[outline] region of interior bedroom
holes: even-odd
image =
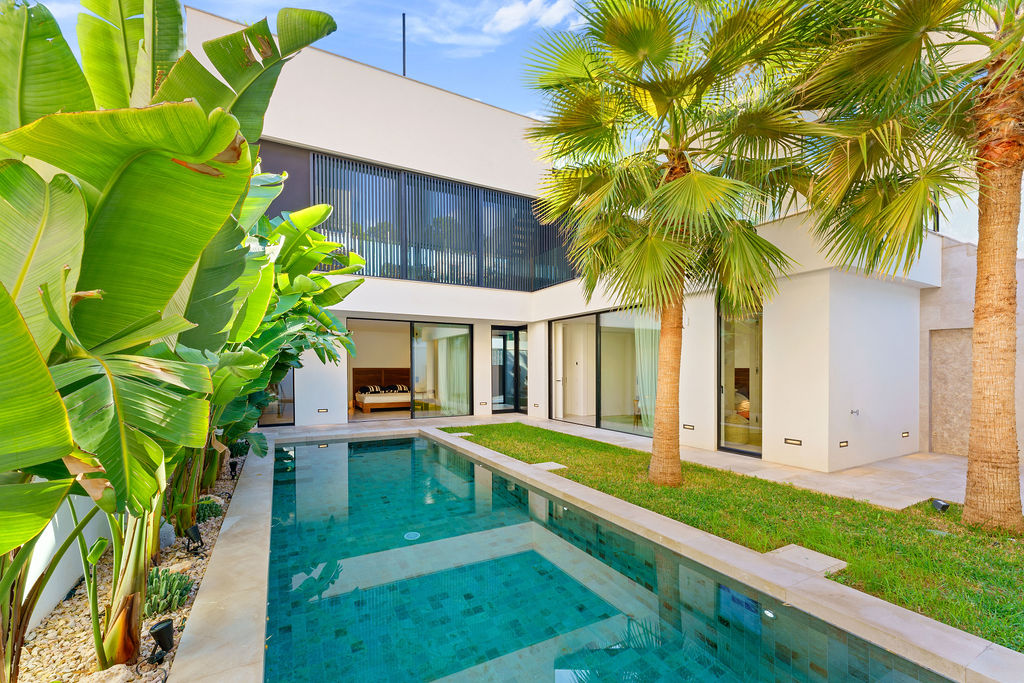
[[[357,355],[348,361],[349,421],[408,419],[411,415],[410,322],[348,318],[347,324],[358,350]]]

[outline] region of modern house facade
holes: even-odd
[[[333,310],[353,332],[358,354],[336,366],[322,364],[311,353],[279,389],[283,400],[265,415],[265,424],[340,424],[355,420],[489,414],[508,411],[632,433],[650,434],[657,355],[658,320],[623,308],[603,291],[586,300],[570,266],[558,227],[539,224],[531,208],[546,167],[524,135],[534,120],[321,50],[307,49],[283,72],[268,111],[260,151],[264,170],[289,172],[286,189],[271,210],[292,210],[319,202],[335,207],[324,234],[367,258],[366,282]],[[876,277],[837,268],[816,248],[806,216],[798,213],[758,227],[797,263],[757,319],[742,321],[722,320],[708,292],[688,292],[684,325],[680,395],[681,440],[685,447],[742,452],[769,461],[823,471],[833,471],[933,448],[935,374],[931,366],[934,310],[952,242],[930,234],[917,264],[904,278]],[[189,47],[195,52],[203,40],[235,29],[234,23],[191,9],[187,14]]]

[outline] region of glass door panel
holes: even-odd
[[[414,323],[412,347],[413,371],[413,417],[433,417],[471,414],[471,333],[469,325],[450,324]]]
[[[551,326],[552,336],[551,344],[552,354],[552,418],[596,427],[597,407],[597,352],[596,335],[597,317],[592,315],[582,317],[552,322]]]
[[[493,327],[491,333],[491,362],[492,412],[526,411],[527,403],[526,383],[527,379],[526,328],[505,328]]]
[[[518,371],[516,392],[517,396],[517,407],[520,412],[527,412],[528,408],[528,374],[527,370],[528,366],[527,359],[527,330],[525,327],[517,330],[517,357]]]
[[[631,310],[600,313],[600,428],[650,436],[653,432],[653,416],[657,379],[658,342],[660,327],[656,317]]]
[[[515,330],[492,328],[491,335],[491,362],[492,410],[496,412],[515,411],[516,377],[515,348]]]
[[[294,425],[294,370],[289,369],[279,383],[268,385],[268,391],[275,394],[277,398],[265,407],[259,420],[259,426]]]
[[[762,448],[762,375],[761,370],[762,348],[762,325],[761,316],[739,321],[722,320],[720,327],[720,426],[719,443],[720,447],[760,456]]]

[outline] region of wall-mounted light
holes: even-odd
[[[479,402],[479,404],[483,406],[489,405],[488,404],[488,402],[484,401]]]
[[[910,435],[911,434],[907,431],[905,431],[901,433],[902,438],[908,438]]]
[[[849,442],[844,440],[839,442],[839,447],[842,448],[848,447],[849,443],[847,443]]]
[[[693,430],[695,429],[694,425],[690,424],[684,424],[682,425],[684,430]]]
[[[802,446],[802,440],[793,438],[784,438],[784,443],[788,445]]]
[[[318,448],[327,448],[328,446],[328,444],[324,443],[322,444],[318,444]]]
[[[327,413],[328,411],[328,409],[324,408],[321,408],[317,409],[318,414],[319,413]]]

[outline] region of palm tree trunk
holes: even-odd
[[[681,293],[676,300],[664,306],[661,311],[657,374],[657,387],[655,403],[652,454],[648,471],[649,481],[657,485],[678,486],[683,482],[680,459],[679,377],[680,373],[683,306],[683,297]]]
[[[1024,73],[1019,72],[1000,79],[987,79],[970,114],[976,126],[979,188],[979,234],[972,348],[972,398],[968,453],[968,473],[963,520],[968,523],[1024,531],[1022,511],[1016,416],[1017,283],[1016,278],[1017,233],[1020,220],[1022,179],[1024,168]],[[1002,73],[1006,59],[1003,55],[992,63],[990,73]]]
[[[1022,164],[1006,167],[982,161],[978,171],[981,189],[979,199],[979,234],[972,348],[972,395],[966,496],[963,520],[968,523],[1011,529],[1023,529],[1019,462],[1015,408],[1016,355],[1017,341],[1016,251],[1021,199]]]

